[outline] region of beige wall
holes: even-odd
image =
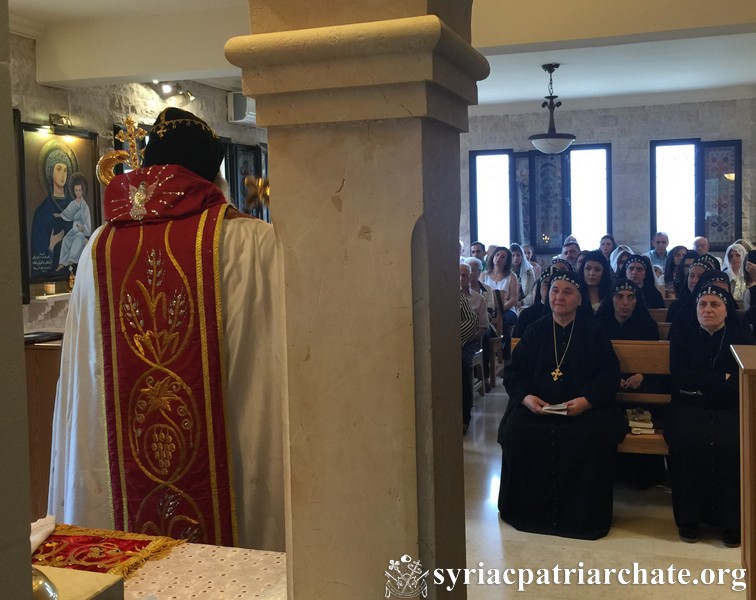
[[[756,198],[754,194],[754,179],[756,175],[756,99],[594,110],[557,111],[558,131],[575,133],[578,143],[612,143],[612,208],[613,234],[618,243],[625,243],[636,249],[648,249],[650,228],[650,200],[649,141],[654,140],[698,137],[705,141],[741,139],[743,167],[743,236],[753,238],[756,234]],[[462,201],[460,239],[469,242],[469,185],[468,154],[469,150],[498,149],[531,150],[527,136],[545,130],[549,114],[545,111],[535,113],[499,116],[470,117],[470,132],[461,136],[462,179]]]
[[[609,39],[627,41],[642,35],[644,40],[657,39],[678,39],[725,32],[730,33],[751,30],[756,19],[756,4],[751,0],[731,0],[724,11],[722,5],[708,0],[636,0],[632,2],[598,2],[594,0],[574,0],[570,2],[559,0],[542,0],[531,3],[503,2],[499,0],[474,0],[472,32],[474,46],[479,50],[514,45],[530,46],[572,41],[584,46],[607,43]]]

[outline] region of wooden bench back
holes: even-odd
[[[665,340],[659,341],[647,341],[613,340],[612,344],[620,362],[620,368],[622,372],[629,373],[660,374],[669,374],[669,342]],[[512,338],[512,351],[516,347],[521,338]]]
[[[666,321],[668,310],[667,308],[653,308],[648,310],[651,316],[657,323],[661,323]]]
[[[612,344],[620,363],[620,370],[624,373],[640,373],[648,375],[669,375],[669,342],[665,340],[661,341],[641,341],[613,340]],[[671,399],[670,394],[652,393],[618,392],[617,401],[624,403],[639,403],[668,404]],[[512,350],[520,340],[515,337],[512,341]]]

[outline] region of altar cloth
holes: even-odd
[[[53,532],[37,549],[32,555],[32,564],[118,575],[126,579],[147,561],[165,557],[175,547],[185,542],[166,537],[145,535],[108,530],[88,529],[66,524],[57,524]]]

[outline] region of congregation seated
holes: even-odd
[[[673,333],[670,342],[670,372],[674,385],[670,413],[663,433],[668,445],[674,517],[681,540],[692,543],[699,540],[700,525],[707,524],[720,529],[723,543],[730,547],[740,546],[740,457],[738,365],[730,350],[730,345],[755,344],[752,333],[733,319],[734,301],[728,290],[708,283],[695,294],[696,321]]]
[[[502,469],[498,505],[501,518],[521,531],[582,539],[597,539],[606,535],[611,527],[613,510],[613,484],[617,445],[625,436],[626,426],[617,409],[616,394],[620,375],[619,362],[609,339],[591,314],[581,281],[575,273],[559,272],[552,277],[549,289],[549,301],[552,311],[530,325],[512,354],[512,361],[505,371],[505,386],[510,399],[498,431],[498,441],[502,448]],[[565,415],[553,415],[549,411],[563,404]]]
[[[635,254],[630,256],[625,263],[625,270],[627,279],[634,282],[640,290],[643,296],[646,308],[665,308],[664,300],[661,294],[657,288],[653,271],[649,257]]]

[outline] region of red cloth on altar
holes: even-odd
[[[171,549],[183,542],[168,538],[126,533],[118,531],[87,529],[70,525],[58,524],[52,534],[32,553],[32,564],[37,565],[88,571],[112,574],[127,578],[147,560],[159,559],[167,555]]]
[[[222,331],[219,253],[221,226],[228,205],[218,187],[180,166],[164,165],[140,169],[114,178],[105,190],[104,213],[109,222],[93,244],[93,260],[101,326],[111,491],[117,529],[211,544],[232,545],[236,543],[235,510],[231,463],[226,433],[221,349]]]

